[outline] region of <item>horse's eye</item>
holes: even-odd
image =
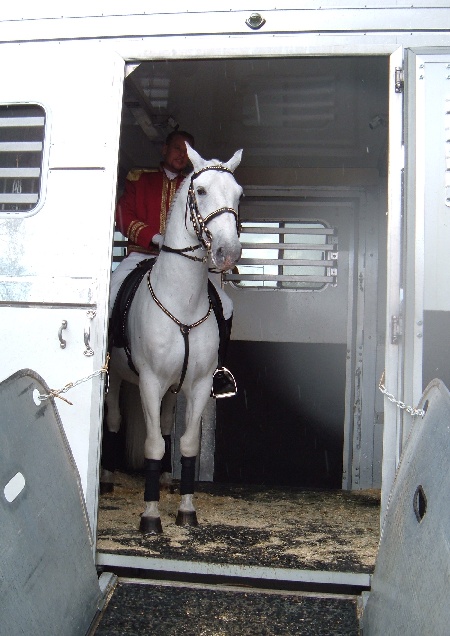
[[[201,196],[206,195],[206,191],[205,188],[201,187],[200,186],[197,190],[197,194]]]

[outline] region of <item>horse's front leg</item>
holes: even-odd
[[[198,382],[195,391],[190,393],[186,407],[186,429],[184,435],[180,438],[181,461],[182,462],[180,488],[181,500],[176,519],[176,524],[181,525],[198,526],[196,511],[193,501],[195,478],[196,459],[199,452],[200,445],[201,417],[209,397],[211,380],[209,375],[203,380]]]
[[[117,467],[118,459],[118,435],[121,423],[121,416],[119,404],[119,396],[122,380],[119,374],[111,368],[109,376],[109,386],[105,402],[105,406],[102,447],[100,486],[100,495],[114,492],[114,474]]]
[[[144,458],[145,486],[144,499],[146,507],[141,517],[139,530],[145,534],[162,533],[162,528],[159,510],[161,461],[165,450],[165,443],[161,433],[160,420],[160,411],[161,399],[159,383],[151,376],[147,378],[141,370],[139,387],[146,426],[146,437],[144,451]]]
[[[174,423],[176,400],[176,395],[169,390],[164,397],[162,401],[160,419],[161,417],[161,431],[165,444],[165,450],[161,465],[161,469],[160,484],[162,488],[166,488],[172,491],[173,483],[172,475],[173,471],[172,464],[172,439],[171,435]]]

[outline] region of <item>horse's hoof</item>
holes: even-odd
[[[197,516],[195,511],[181,511],[179,510],[177,514],[176,521],[176,526],[190,526],[194,527],[198,526]]]
[[[161,534],[163,531],[160,517],[148,517],[142,516],[140,522],[139,530],[145,535],[150,534]]]
[[[100,482],[100,486],[99,491],[100,491],[100,495],[111,494],[114,492],[114,483],[112,482]]]

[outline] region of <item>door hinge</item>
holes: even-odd
[[[400,67],[396,67],[395,70],[395,92],[398,93],[403,93],[404,89],[404,73],[402,68]]]
[[[402,335],[401,318],[400,316],[392,315],[391,318],[391,344],[395,345],[399,344]]]

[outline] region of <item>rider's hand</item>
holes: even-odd
[[[159,234],[155,234],[152,238],[152,241],[151,241],[154,245],[158,247],[159,251],[160,250],[163,244],[164,240],[164,235]]]

